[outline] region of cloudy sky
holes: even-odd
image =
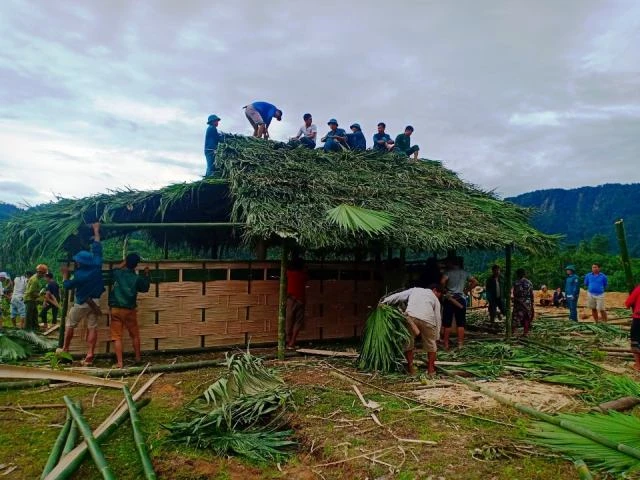
[[[378,121],[385,121],[393,136],[411,122],[423,157],[441,160],[468,180],[506,196],[535,189],[640,181],[640,1],[572,0],[418,0],[333,2],[173,0],[136,1],[2,0],[0,10],[0,201],[35,204],[61,196],[74,197],[124,187],[146,189],[199,178],[205,170],[202,146],[207,114],[218,113],[223,131],[250,132],[241,107],[255,100],[270,101],[284,110],[283,121],[272,124],[272,137],[283,140],[294,134],[307,110],[324,133],[327,119],[335,116],[344,127],[356,121],[362,124],[369,142]]]

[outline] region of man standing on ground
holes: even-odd
[[[26,309],[24,301],[24,296],[28,280],[35,272],[28,271],[23,274],[15,277],[13,291],[10,304],[10,317],[14,328],[18,326],[20,328],[24,328],[24,323],[26,315]]]
[[[414,130],[414,129],[411,125],[407,125],[404,132],[396,136],[395,143],[395,151],[405,153],[409,157],[413,154],[414,159],[418,159],[419,145],[410,146],[410,137]]]
[[[328,124],[331,130],[320,140],[325,143],[323,148],[325,152],[338,152],[342,150],[348,146],[346,142],[347,138],[346,133],[343,128],[338,128],[338,123],[336,119],[333,118],[328,121]]]
[[[39,264],[36,268],[36,273],[28,279],[24,295],[24,299],[26,310],[26,319],[24,329],[34,331],[38,330],[38,302],[40,295],[40,281],[48,271],[48,267],[43,264]]]
[[[253,136],[259,138],[269,139],[269,134],[268,129],[273,118],[276,118],[279,122],[281,120],[283,112],[274,105],[267,102],[257,101],[245,106],[245,114],[254,130]]]
[[[293,349],[295,347],[297,336],[304,324],[305,293],[308,276],[304,266],[304,260],[296,256],[290,263],[286,273],[287,279],[287,300],[286,313],[287,335],[287,348]]]
[[[429,375],[435,375],[435,364],[437,353],[437,341],[441,325],[441,310],[440,299],[442,295],[442,288],[436,284],[432,284],[427,288],[415,287],[389,296],[383,299],[381,303],[390,304],[407,303],[405,314],[408,320],[417,326],[422,339],[423,347],[427,353],[427,371]],[[413,374],[415,370],[413,366],[414,358],[414,342],[413,333],[410,332],[411,338],[406,354],[409,373]]]
[[[350,126],[352,133],[347,133],[347,141],[348,145],[352,150],[357,151],[362,151],[366,150],[366,140],[359,124],[355,123]]]
[[[50,309],[52,312],[52,325],[56,325],[59,308],[60,294],[59,286],[51,272],[44,274],[48,284],[45,289],[45,297],[42,310],[41,309],[40,317],[45,329],[47,328],[47,314]]]
[[[304,124],[300,128],[296,136],[290,140],[296,141],[296,140],[306,147],[310,149],[315,149],[316,145],[317,130],[317,126],[313,122],[312,115],[309,113],[305,113],[303,117]]]
[[[123,369],[123,353],[122,340],[123,326],[127,329],[132,340],[136,363],[141,361],[140,333],[137,321],[137,292],[148,292],[150,287],[149,267],[145,268],[142,275],[138,275],[135,270],[141,259],[139,255],[131,252],[120,266],[113,270],[113,287],[109,296],[109,304],[111,315],[111,322],[110,326],[111,338],[114,344],[117,362],[115,367]]]
[[[630,339],[631,349],[635,360],[633,368],[640,372],[640,285],[637,285],[625,302],[625,307],[632,309],[632,322],[630,334]]]
[[[569,320],[578,321],[577,309],[579,294],[580,293],[579,278],[575,273],[576,267],[572,264],[568,264],[565,268],[567,276],[565,282],[565,290],[567,305],[569,312]]]
[[[105,290],[102,274],[102,246],[100,242],[100,224],[95,222],[92,226],[94,235],[91,252],[83,250],[74,255],[73,259],[76,264],[76,268],[72,279],[67,267],[62,268],[64,289],[75,289],[75,302],[69,311],[67,316],[63,350],[68,353],[75,329],[82,320],[86,318],[88,331],[87,339],[88,347],[87,354],[82,364],[88,366],[93,364],[94,352],[97,341],[97,327],[101,312],[99,306],[100,297]]]
[[[498,310],[500,319],[505,313],[505,307],[503,294],[504,290],[504,280],[501,274],[500,267],[497,265],[492,265],[492,275],[486,280],[485,285],[486,297],[488,304],[488,309],[490,321],[494,323]]]
[[[608,285],[608,280],[606,275],[600,271],[600,266],[597,262],[592,265],[592,271],[586,275],[585,274],[584,284],[587,290],[587,306],[591,309],[593,318],[597,324],[599,321],[599,314],[603,322],[607,322],[607,315],[605,307],[604,297],[605,291]]]
[[[385,152],[393,150],[394,146],[394,142],[389,135],[385,133],[386,125],[384,122],[380,122],[377,126],[377,133],[373,135],[373,150],[381,152]]]
[[[462,348],[464,344],[464,331],[466,324],[466,308],[467,302],[466,293],[474,288],[477,284],[477,280],[470,274],[463,269],[462,257],[447,257],[446,262],[447,267],[445,274],[447,277],[447,293],[452,299],[445,299],[444,306],[443,324],[444,326],[444,337],[443,341],[445,350],[449,350],[449,342],[450,334],[454,318],[457,326],[457,331],[458,347]]]
[[[206,131],[204,148],[204,152],[206,160],[206,169],[205,178],[213,175],[215,167],[215,157],[217,146],[222,140],[222,136],[217,129],[220,119],[217,115],[214,114],[209,116],[207,122],[208,126]]]
[[[512,329],[514,333],[517,325],[523,326],[523,336],[528,336],[534,316],[534,290],[533,285],[526,277],[526,271],[521,268],[516,271],[516,280],[513,286],[513,315],[512,313],[513,322]]]

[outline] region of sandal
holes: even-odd
[[[93,362],[94,358],[92,357],[86,357],[85,359],[81,361],[81,365],[84,366],[90,367],[93,366]]]

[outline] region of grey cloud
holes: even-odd
[[[24,183],[16,181],[8,180],[0,180],[0,191],[3,195],[15,197],[32,197],[38,194],[38,193],[35,189]]]

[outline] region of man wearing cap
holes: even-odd
[[[348,147],[346,142],[347,138],[345,130],[341,128],[338,128],[338,123],[336,119],[333,118],[328,121],[328,123],[330,130],[321,140],[324,144],[324,152],[331,152],[340,151]]]
[[[131,252],[120,266],[113,270],[113,287],[109,296],[109,304],[111,316],[110,331],[115,350],[117,362],[116,368],[123,368],[123,356],[122,337],[123,327],[127,329],[132,340],[136,362],[140,362],[141,358],[140,335],[137,320],[137,292],[148,292],[150,285],[149,268],[145,267],[142,275],[138,275],[135,270],[141,259],[139,255]]]
[[[352,133],[347,133],[347,142],[349,147],[353,150],[362,151],[366,150],[366,140],[359,124],[354,122],[350,127]]]
[[[37,308],[41,288],[40,281],[48,271],[47,265],[43,264],[39,264],[36,268],[36,273],[29,278],[26,285],[24,295],[24,300],[26,312],[26,319],[24,329],[34,331],[38,329],[38,306]]]
[[[305,113],[303,117],[304,124],[300,128],[296,136],[291,138],[292,141],[299,141],[301,144],[310,149],[315,149],[316,145],[317,130],[317,126],[312,123],[312,115],[309,113]]]
[[[205,177],[213,176],[215,165],[215,155],[218,144],[222,141],[222,136],[217,129],[220,119],[217,115],[214,114],[209,116],[207,122],[208,126],[206,131],[204,148],[204,152],[207,166],[205,176]]]
[[[16,276],[13,283],[13,292],[11,297],[10,312],[11,321],[14,327],[17,327],[24,328],[24,323],[26,315],[26,307],[24,301],[24,296],[28,280],[34,273],[33,271],[26,271],[24,274]]]
[[[378,131],[373,137],[373,150],[381,152],[385,152],[393,150],[394,146],[394,142],[389,135],[385,133],[386,125],[384,122],[380,122],[377,126]]]
[[[418,159],[419,145],[410,146],[410,137],[414,130],[414,129],[411,125],[407,125],[404,132],[396,136],[395,143],[395,151],[402,152],[408,156],[414,155],[414,159]]]
[[[567,276],[565,282],[565,292],[567,301],[567,305],[569,309],[569,320],[578,321],[577,309],[578,299],[580,291],[579,278],[575,273],[576,267],[572,264],[568,264],[565,268]]]
[[[68,267],[62,267],[63,283],[64,288],[68,290],[75,289],[75,302],[67,316],[63,350],[68,353],[74,330],[83,319],[87,320],[88,333],[87,337],[88,349],[83,365],[92,365],[97,341],[97,326],[100,315],[99,300],[105,289],[102,274],[102,246],[100,242],[100,224],[95,222],[92,226],[94,236],[91,251],[80,251],[72,258],[76,264],[73,278],[69,279],[70,273]]]
[[[253,137],[268,139],[269,135],[268,129],[273,118],[275,118],[280,122],[283,114],[282,110],[270,103],[261,101],[257,101],[245,106],[245,114],[254,130]]]

